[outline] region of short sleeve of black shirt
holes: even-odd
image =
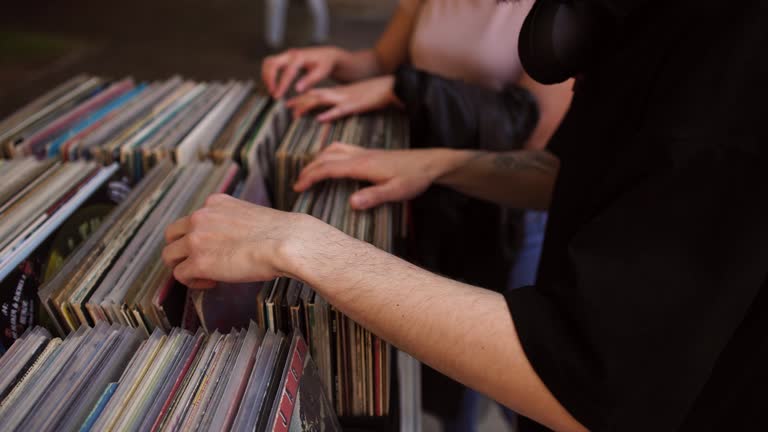
[[[768,430],[765,390],[768,386],[768,162],[768,116],[766,91],[768,42],[768,7],[761,1],[722,2],[654,1],[630,15],[616,51],[578,81],[572,107],[549,147],[561,158],[561,169],[556,183],[537,286],[510,291],[506,297],[521,343],[535,370],[566,409],[591,430],[645,431],[690,430]],[[536,430],[541,427],[525,421],[520,430]]]

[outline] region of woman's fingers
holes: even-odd
[[[296,84],[295,89],[297,92],[301,93],[312,87],[319,82],[329,75],[329,68],[322,64],[314,64],[307,72]]]
[[[289,63],[294,54],[290,51],[288,51],[283,53],[266,57],[262,64],[262,79],[266,86],[270,94],[274,96],[277,85],[277,77],[281,70]]]
[[[307,166],[300,174],[299,178],[294,186],[295,190],[300,192],[306,190],[314,184],[329,178],[352,178],[362,180],[368,180],[366,173],[361,171],[359,162],[354,158],[343,158],[345,159],[316,161]]]
[[[321,122],[329,122],[346,116],[352,114],[351,108],[345,104],[342,103],[337,105],[330,109],[322,113],[317,116],[317,120]]]
[[[283,71],[280,75],[277,87],[273,95],[276,98],[281,98],[287,91],[290,85],[297,76],[299,72],[304,65],[304,61],[300,56],[296,56],[285,66]]]
[[[286,102],[286,106],[294,110],[294,116],[299,117],[316,108],[322,106],[336,105],[343,101],[343,95],[340,91],[333,89],[313,89],[306,93],[296,97]]]
[[[381,184],[370,186],[362,189],[354,193],[350,198],[350,204],[352,208],[359,210],[363,210],[375,207],[384,203],[403,200],[406,192],[402,183],[393,179]]]

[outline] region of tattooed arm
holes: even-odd
[[[541,209],[548,209],[554,184],[559,168],[559,160],[551,153],[541,150],[521,150],[501,153],[483,152],[465,152],[459,151],[453,156],[456,160],[451,169],[436,179],[435,183],[451,187],[468,195],[500,204],[507,207]]]
[[[351,196],[351,205],[356,208],[370,208],[385,202],[406,200],[417,196],[433,184],[440,184],[474,197],[494,202],[507,207],[542,209],[548,208],[554,183],[559,167],[559,159],[544,150],[523,150],[499,153],[445,149],[404,150],[398,151],[366,150],[356,146],[334,143],[303,170],[295,186],[296,190],[303,191],[315,183],[328,178],[352,178],[371,181],[374,185],[363,189]]]

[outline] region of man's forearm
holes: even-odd
[[[352,239],[339,231],[309,216],[302,216],[296,238],[301,240],[284,246],[280,254],[287,275],[305,281],[345,314],[388,341],[438,370],[490,396],[515,410],[556,430],[583,430],[550,393],[533,370],[524,354],[504,299],[500,294],[467,285],[432,274],[362,242]]]
[[[559,167],[559,160],[551,153],[541,150],[521,150],[501,153],[463,150],[435,150],[440,153],[438,157],[442,162],[441,173],[434,183],[450,187],[468,195],[493,202],[507,207],[520,208],[545,209],[549,207],[552,192]]]

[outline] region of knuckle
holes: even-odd
[[[205,243],[204,235],[199,232],[193,232],[187,235],[187,240],[188,244],[191,249],[190,254],[191,255],[197,256],[198,252]]]
[[[297,57],[292,58],[289,65],[288,70],[288,72],[292,73],[292,74],[297,72],[301,67],[303,63],[302,58],[299,56],[295,56]]]
[[[171,241],[171,226],[167,226],[164,232],[164,238],[166,242],[167,243]]]
[[[231,198],[227,195],[222,193],[215,193],[206,198],[205,202],[204,207],[214,207],[225,203]]]
[[[161,258],[163,262],[167,265],[171,263],[170,262],[169,255],[167,247],[163,249],[161,253]]]
[[[204,266],[206,261],[202,254],[197,254],[190,257],[189,260],[190,267],[197,275],[204,270]]]
[[[194,211],[190,216],[189,223],[191,231],[197,230],[206,223],[208,218],[208,214],[202,209]]]

